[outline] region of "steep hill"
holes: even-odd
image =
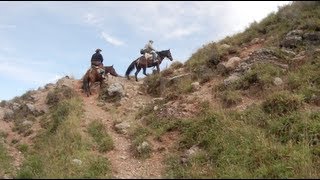
[[[54,84],[50,84],[9,101],[2,101],[0,105],[0,137],[4,140],[0,144],[0,177],[5,178],[230,178],[320,178],[320,42],[320,2],[294,2],[290,5],[281,7],[277,13],[271,14],[260,22],[254,22],[243,32],[205,45],[194,53],[185,63],[175,62],[167,69],[162,70],[160,74],[153,74],[138,81],[109,76],[102,88],[95,84],[92,88],[93,95],[87,98],[81,89],[81,80],[66,76]]]

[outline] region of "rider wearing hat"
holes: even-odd
[[[153,48],[152,43],[153,45],[153,40],[149,40],[147,44],[146,44],[144,48],[144,52],[147,53],[152,54],[152,60],[154,63],[157,55],[156,52],[157,51]]]
[[[92,56],[91,59],[91,67],[99,67],[98,70],[98,71],[101,75],[104,80],[105,77],[105,71],[103,67],[103,58],[102,54],[99,53],[102,51],[102,50],[98,48]]]

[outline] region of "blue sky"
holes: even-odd
[[[254,21],[258,22],[271,13],[277,11],[278,7],[290,3],[290,1],[260,1],[254,2],[238,1],[170,1],[138,1],[134,2],[124,1],[28,1],[0,1],[0,80],[1,84],[0,93],[0,100],[9,100],[15,97],[20,96],[29,90],[37,89],[49,83],[55,83],[58,78],[68,75],[80,80],[90,65],[90,59],[95,49],[100,48],[104,57],[104,65],[113,65],[120,75],[124,75],[127,68],[133,60],[139,57],[139,51],[150,38],[154,41],[154,47],[158,50],[165,50],[170,48],[173,57],[175,61],[185,62],[197,49],[210,42],[215,41],[242,31]],[[166,58],[161,65],[162,70],[172,63]],[[146,72],[151,73],[151,67]],[[138,77],[143,77],[141,71]]]

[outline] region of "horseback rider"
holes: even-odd
[[[105,71],[103,67],[103,58],[102,54],[99,53],[102,51],[102,50],[98,48],[92,56],[91,59],[91,67],[94,68],[98,68],[99,75],[100,73],[102,77],[104,80],[105,78]]]
[[[157,56],[156,51],[153,47],[152,44],[153,44],[153,40],[149,40],[147,44],[145,46],[143,50],[145,54],[146,53],[153,55],[152,56],[152,62],[155,62],[156,56]]]

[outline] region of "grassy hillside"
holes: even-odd
[[[104,131],[102,135],[99,131],[101,125],[98,121],[88,127],[89,135],[85,135],[81,129],[80,124],[81,117],[83,113],[83,109],[81,99],[69,88],[56,88],[53,92],[48,94],[47,99],[47,103],[52,105],[50,111],[43,116],[41,118],[40,122],[43,129],[35,138],[32,147],[27,146],[21,150],[25,154],[25,159],[21,168],[17,174],[17,178],[96,178],[111,177],[110,172],[110,165],[108,159],[91,151],[97,142],[100,151],[104,152],[112,148],[112,142],[105,143],[104,139],[107,135]]]
[[[168,132],[177,131],[180,135],[174,151],[168,158],[167,165],[167,177],[173,178],[320,178],[320,113],[319,109],[320,85],[320,51],[319,47],[320,38],[313,41],[307,41],[307,37],[303,36],[301,41],[293,47],[283,48],[283,40],[291,30],[300,30],[306,35],[320,33],[320,2],[293,2],[291,5],[280,7],[278,12],[270,14],[260,22],[254,22],[243,32],[224,39],[219,42],[213,42],[205,45],[194,53],[183,66],[186,72],[190,72],[192,81],[182,80],[176,85],[169,85],[160,93],[164,100],[155,104],[150,104],[150,107],[141,111],[137,119],[146,116],[145,121],[149,134],[159,138]],[[228,85],[222,83],[213,88],[212,92],[220,99],[220,108],[216,109],[205,99],[200,99],[200,112],[189,118],[179,118],[168,115],[164,117],[153,111],[152,107],[158,106],[160,110],[173,100],[180,101],[194,90],[184,91],[185,87],[189,87],[192,82],[197,81],[204,85],[209,84],[217,77],[227,78],[232,72],[218,72],[217,65],[222,62],[226,62],[230,57],[243,55],[243,51],[255,45],[254,39],[258,39],[261,48],[270,49],[276,59],[272,63],[256,62],[235,81]],[[240,111],[228,108],[241,103],[245,96],[257,102]],[[147,77],[148,89],[160,90],[157,82],[161,82],[161,77]],[[195,148],[199,150],[193,155],[186,158],[180,158],[186,156],[185,152]],[[282,85],[275,85],[274,79],[279,77],[282,81]]]

